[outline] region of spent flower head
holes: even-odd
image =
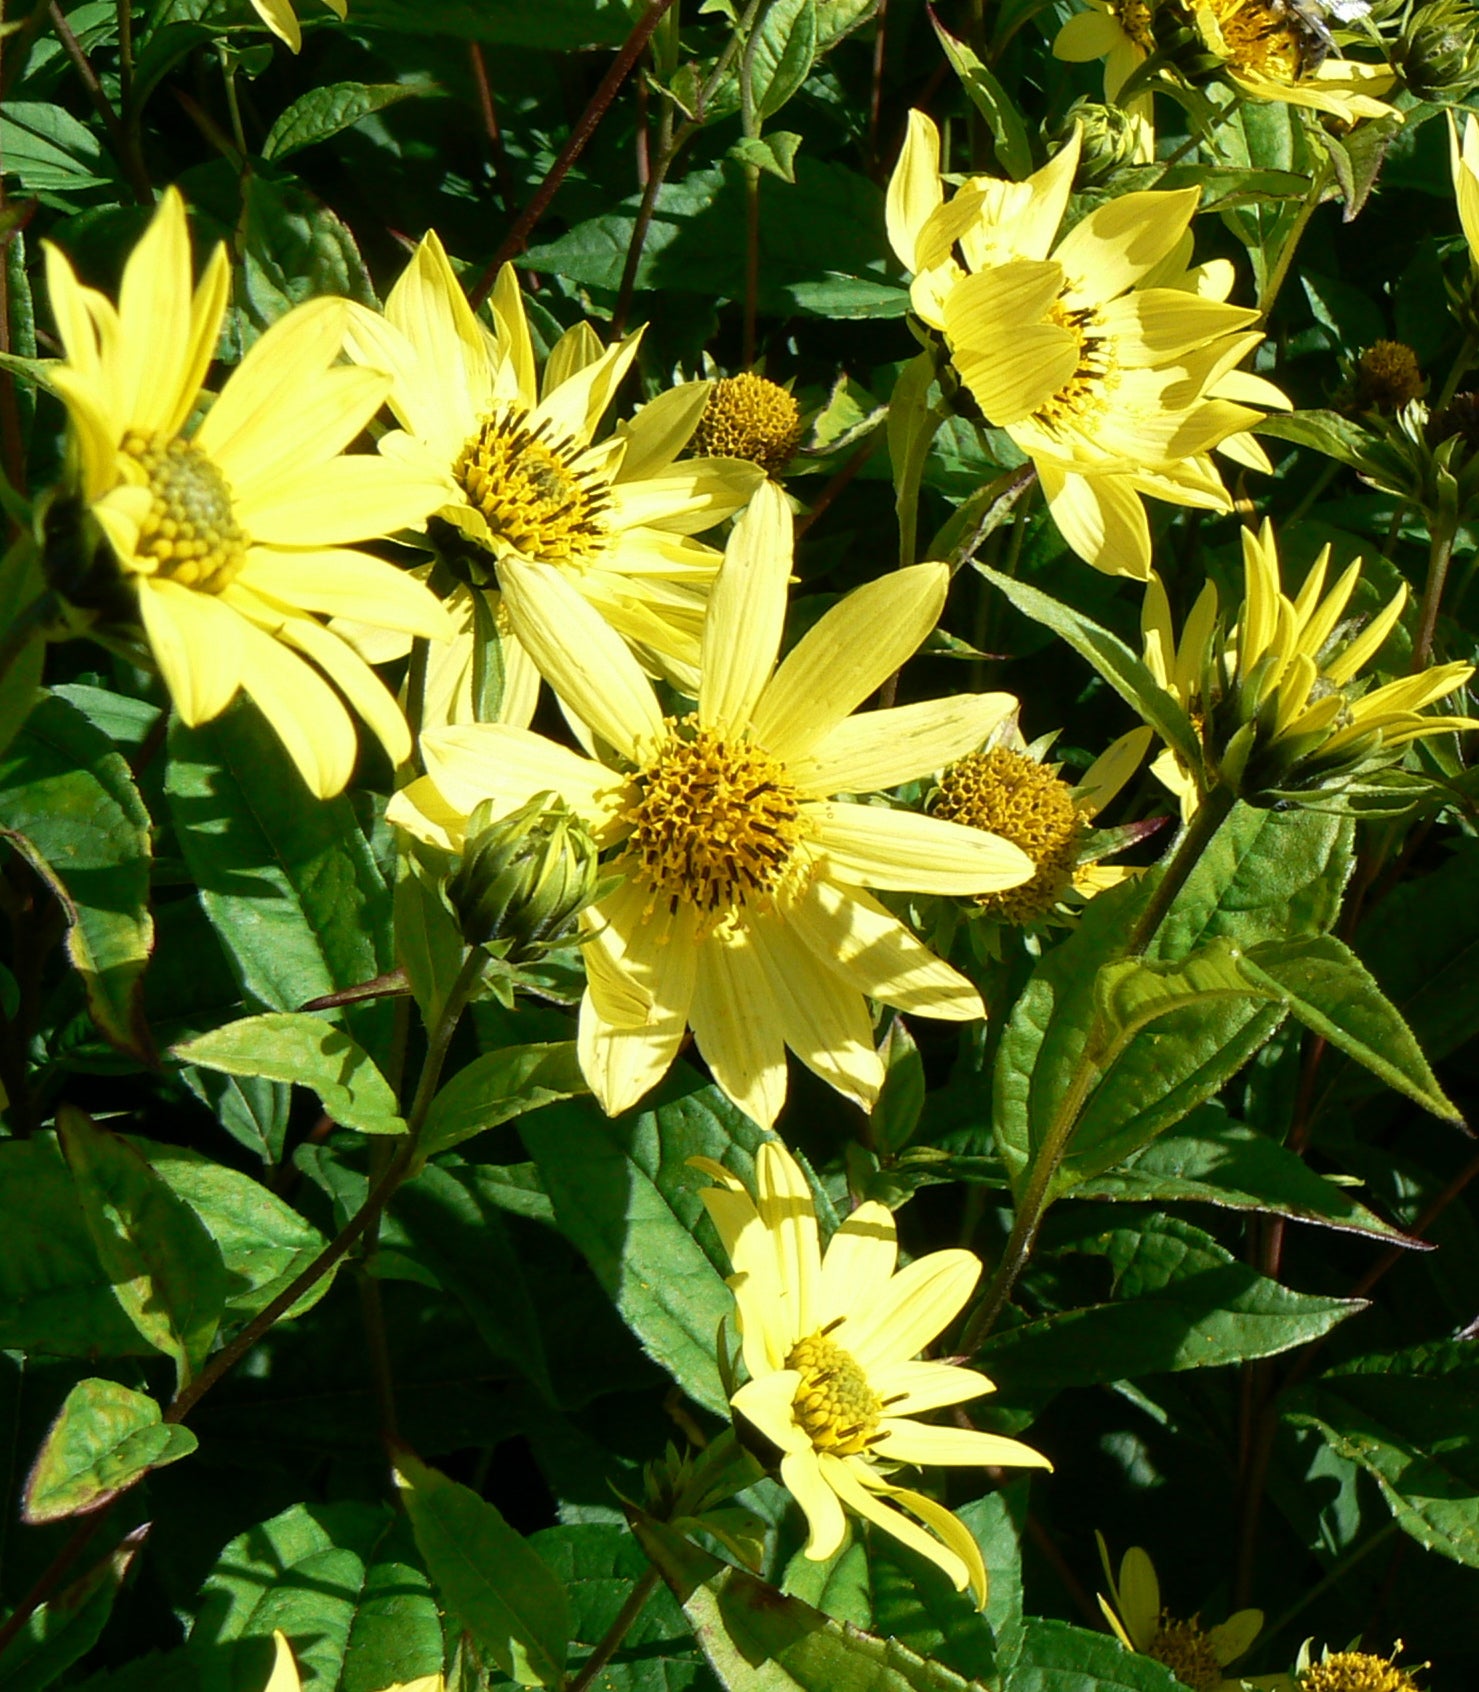
[[[919,1414],[968,1401],[994,1389],[988,1377],[953,1363],[918,1360],[918,1353],[960,1313],[980,1276],[980,1260],[964,1249],[932,1252],[899,1269],[894,1218],[884,1205],[866,1201],[840,1225],[823,1253],[813,1196],[803,1171],[781,1144],[766,1140],[756,1156],[754,1189],[710,1158],[690,1160],[718,1183],[702,1195],[730,1260],[746,1380],[731,1396],[732,1409],[779,1452],[779,1476],[808,1519],[807,1557],[825,1561],[843,1545],[848,1512],[863,1518],[926,1557],[984,1606],[988,1579],[979,1546],[964,1524],[937,1501],[888,1478],[902,1465],[998,1465],[1052,1467],[1044,1456],[1018,1441],[957,1426],[935,1426],[915,1419]]]
[[[794,455],[802,433],[801,412],[790,390],[756,373],[746,372],[736,376],[714,380],[706,404],[690,442],[690,451],[696,454],[733,457],[755,463],[772,477],[783,471]]]
[[[628,648],[563,573],[548,566],[507,562],[503,580],[516,632],[602,755],[588,758],[511,724],[479,724],[427,732],[421,742],[428,775],[396,794],[387,815],[426,841],[457,850],[471,813],[486,799],[500,815],[546,790],[560,794],[608,852],[612,890],[582,916],[587,983],[579,1024],[579,1057],[590,1089],[613,1115],[636,1103],[668,1071],[690,1027],[718,1085],[759,1123],[772,1125],[786,1097],[786,1050],[867,1110],[883,1082],[865,995],[901,1009],[967,1022],[985,1014],[978,992],[888,912],[870,890],[968,895],[1014,885],[1033,874],[1030,859],[1008,841],[935,818],[835,797],[875,792],[926,775],[978,743],[1016,703],[1007,695],[970,695],[852,715],[936,626],[950,575],[942,563],[904,568],[854,591],[832,608],[777,666],[792,560],[792,519],[785,493],[765,482],[731,535],[706,626],[696,709],[669,717]]]
[[[318,620],[322,614],[346,616],[400,640],[451,635],[446,614],[425,587],[354,545],[420,523],[440,495],[436,479],[416,467],[344,451],[384,403],[390,379],[378,371],[337,367],[351,307],[342,299],[318,298],[288,311],[256,342],[193,427],[228,302],[230,268],[224,246],[215,247],[194,290],[184,201],[171,187],[127,260],[117,305],[79,281],[62,252],[46,246],[49,294],[66,355],[48,378],[68,410],[78,495],[105,536],[122,576],[123,602],[140,623],[182,720],[192,725],[210,721],[244,690],[269,720],[313,793],[326,797],[342,790],[356,761],[357,742],[346,699],[400,764],[410,755],[409,729],[392,695],[355,649]]]

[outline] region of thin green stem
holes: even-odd
[[[1105,1057],[1105,1028],[1097,1013],[1086,1032],[1084,1045],[1056,1111],[1034,1155],[1026,1186],[1016,1206],[1012,1228],[1000,1261],[966,1327],[960,1343],[964,1354],[976,1352],[992,1331],[1030,1257],[1045,1216],[1053,1201],[1055,1180],[1085,1104],[1100,1078],[1100,1061]],[[1125,945],[1124,958],[1143,956],[1213,837],[1233,807],[1236,797],[1220,786],[1205,798],[1181,835]]]
[[[1454,537],[1451,524],[1440,520],[1431,533],[1428,569],[1423,591],[1418,630],[1413,649],[1411,669],[1415,674],[1427,667],[1432,651],[1437,622],[1451,559]]]
[[[1463,377],[1471,368],[1479,351],[1479,337],[1471,332],[1466,334],[1457,357],[1450,368],[1441,391],[1431,408],[1434,413],[1441,411],[1451,402]]]
[[[135,197],[142,204],[148,205],[153,199],[152,188],[129,142],[123,126],[85,52],[81,46],[57,0],[50,0],[49,13],[52,26],[65,53],[72,64],[108,134]]]
[[[617,1616],[576,1675],[567,1685],[566,1692],[586,1692],[617,1650],[654,1591],[659,1578],[657,1569],[649,1567],[639,1578]]]
[[[1309,190],[1291,227],[1281,246],[1274,267],[1258,300],[1258,309],[1266,322],[1286,280],[1301,241],[1310,221],[1322,198],[1331,173],[1330,163],[1327,157],[1319,165],[1312,176]]]

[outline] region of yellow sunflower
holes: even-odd
[[[1101,58],[1105,60],[1103,89],[1106,103],[1118,104],[1121,87],[1155,49],[1151,29],[1151,8],[1146,0],[1088,0],[1088,9],[1070,16],[1056,35],[1052,49],[1054,56],[1066,62],[1087,62]],[[1132,96],[1125,108],[1135,125],[1135,162],[1146,163],[1154,160],[1153,99],[1148,89]]]
[[[1329,546],[1318,555],[1295,598],[1283,593],[1275,534],[1267,519],[1259,531],[1243,530],[1245,594],[1236,625],[1224,639],[1219,633],[1216,590],[1209,582],[1203,589],[1177,642],[1164,590],[1154,578],[1146,596],[1143,624],[1147,667],[1187,709],[1206,747],[1207,771],[1192,771],[1173,760],[1153,766],[1189,812],[1213,780],[1247,795],[1341,784],[1421,738],[1479,727],[1474,718],[1424,715],[1426,708],[1458,690],[1473,676],[1472,664],[1442,663],[1369,689],[1360,676],[1396,626],[1409,594],[1406,585],[1353,637],[1342,618],[1361,575],[1360,560],[1355,560],[1326,592]]]
[[[1158,1661],[1170,1668],[1179,1681],[1196,1692],[1242,1692],[1251,1688],[1293,1691],[1294,1683],[1287,1674],[1252,1677],[1227,1676],[1222,1672],[1250,1649],[1264,1623],[1262,1610],[1243,1609],[1215,1627],[1203,1628],[1199,1615],[1184,1620],[1172,1616],[1162,1607],[1159,1583],[1152,1560],[1141,1547],[1131,1547],[1121,1560],[1118,1581],[1114,1578],[1103,1536],[1096,1534],[1111,1598],[1099,1597],[1100,1607],[1114,1632],[1128,1649]]]
[[[229,270],[225,249],[217,246],[192,294],[190,243],[183,201],[170,188],[125,266],[118,304],[80,283],[62,252],[47,246],[49,296],[67,357],[49,375],[70,416],[81,491],[137,597],[139,617],[180,716],[193,726],[217,716],[242,688],[263,711],[316,795],[329,796],[343,788],[355,763],[356,737],[342,694],[401,763],[411,745],[401,710],[375,673],[312,613],[343,615],[408,636],[447,637],[451,627],[434,597],[402,572],[351,545],[420,523],[440,495],[437,482],[413,466],[343,452],[383,403],[390,382],[380,372],[337,366],[345,330],[347,302],[323,298],[293,309],[258,340],[192,429],[227,304]]]
[[[350,356],[394,375],[389,406],[399,426],[379,441],[381,454],[440,482],[443,492],[434,514],[444,525],[437,550],[463,578],[449,604],[460,633],[429,681],[426,724],[473,720],[469,687],[476,630],[472,594],[486,595],[486,624],[501,636],[505,692],[499,720],[525,726],[533,716],[540,678],[503,614],[497,591],[497,564],[517,557],[558,568],[629,645],[648,672],[694,687],[706,599],[722,554],[692,537],[740,510],[765,475],[760,466],[731,457],[678,457],[700,423],[712,384],[697,381],[670,390],[645,406],[633,421],[597,439],[597,430],[636,354],[638,335],[605,350],[583,322],[556,342],[540,376],[515,270],[505,266],[492,293],[493,333],[470,310],[435,232],[426,235],[387,298],[384,317],[357,310],[349,336]]]
[[[918,316],[943,335],[957,370],[990,422],[1000,427],[1034,463],[1054,520],[1073,551],[1103,571],[1146,579],[1152,560],[1143,495],[1206,509],[1229,510],[1230,501],[1209,452],[1258,421],[1261,413],[1225,395],[1238,363],[1262,338],[1248,329],[1258,315],[1189,283],[1182,259],[1198,190],[1133,192],[1098,207],[1058,241],[1079,150],[1078,134],[1040,171],[1020,184],[971,178],[947,201],[940,173],[940,136],[931,121],[916,111],[888,195],[889,232],[901,260],[915,273],[911,296]]]
[[[1045,1456],[1015,1440],[956,1426],[934,1426],[913,1419],[921,1413],[965,1402],[994,1389],[987,1376],[955,1364],[917,1360],[919,1352],[959,1314],[979,1278],[981,1261],[967,1250],[928,1253],[899,1270],[894,1218],[884,1205],[862,1204],[839,1226],[822,1254],[813,1197],[804,1174],[782,1145],[768,1140],[757,1151],[754,1197],[739,1179],[709,1158],[691,1160],[719,1184],[701,1195],[731,1262],[746,1381],[731,1398],[733,1409],[780,1450],[780,1478],[808,1518],[807,1557],[825,1561],[842,1546],[850,1510],[930,1560],[984,1607],[988,1581],[980,1549],[966,1526],[939,1502],[887,1479],[899,1465],[1052,1467]]]
[[[628,1109],[667,1072],[690,1025],[719,1086],[758,1122],[770,1127],[786,1098],[786,1049],[866,1110],[883,1082],[865,995],[907,1011],[965,1021],[983,1015],[972,985],[927,950],[867,889],[969,894],[1015,885],[1033,873],[1019,848],[973,829],[880,805],[838,802],[832,795],[873,792],[925,774],[977,744],[1016,703],[1007,695],[962,696],[853,716],[848,714],[906,660],[934,626],[944,604],[949,572],[941,563],[904,569],[858,589],[829,610],[776,668],[792,560],[792,518],[784,493],[767,482],[732,533],[707,620],[696,711],[665,719],[651,684],[626,646],[562,571],[509,561],[503,583],[516,635],[611,761],[599,763],[511,725],[470,725],[426,733],[421,743],[428,774],[395,796],[389,816],[423,838],[456,850],[470,812],[485,798],[510,811],[540,791],[558,793],[612,854],[613,891],[584,916],[588,983],[580,1013],[579,1052],[587,1083],[609,1113]]]

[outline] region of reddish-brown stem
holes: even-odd
[[[880,161],[878,154],[881,115],[883,74],[886,46],[886,29],[888,0],[879,0],[875,16],[876,28],[871,74],[869,117],[867,141],[867,169],[869,175],[878,178]]]
[[[797,542],[815,524],[856,476],[877,446],[877,434],[870,434],[826,483],[806,514],[799,518],[795,525],[794,537]]]
[[[91,63],[72,30],[57,0],[50,0],[49,13],[52,26],[65,53],[72,64],[106,130],[135,197],[140,204],[149,204],[153,197],[152,190],[136,152]]]
[[[602,80],[540,186],[469,293],[469,301],[475,310],[486,300],[503,265],[525,248],[530,233],[556,194],[571,166],[584,150],[619,90],[637,63],[656,25],[673,4],[673,0],[651,0]]]
[[[512,217],[517,199],[517,190],[508,159],[497,114],[496,105],[481,44],[475,41],[469,44],[469,58],[482,119],[492,161],[499,199],[504,213]]]
[[[35,1612],[60,1585],[69,1571],[102,1527],[110,1512],[111,1500],[84,1520],[63,1545],[46,1569],[40,1574],[30,1590],[19,1601],[14,1611],[0,1626],[0,1653],[4,1652]]]

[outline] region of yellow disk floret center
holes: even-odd
[[[531,427],[527,411],[515,409],[490,416],[464,445],[452,472],[473,507],[482,515],[494,537],[528,559],[556,565],[579,566],[592,562],[608,544],[608,487],[601,475],[578,467],[579,446],[544,420]]]
[[[655,892],[719,919],[737,913],[749,904],[765,904],[781,884],[804,832],[798,793],[784,765],[762,749],[708,728],[684,735],[673,732],[635,780],[639,797],[628,815],[641,878]]]
[[[1034,414],[1034,421],[1046,430],[1056,432],[1084,424],[1106,409],[1117,382],[1117,362],[1097,311],[1093,306],[1069,306],[1066,291],[1048,312],[1049,320],[1078,337],[1077,365],[1073,374]]]
[[[815,1448],[841,1457],[865,1452],[877,1431],[883,1403],[870,1387],[865,1372],[850,1353],[819,1332],[797,1343],[786,1359],[786,1367],[802,1374],[793,1401],[794,1417]]]
[[[1154,39],[1151,26],[1151,9],[1145,0],[1112,0],[1112,12],[1127,36],[1142,51],[1148,54],[1154,50]]]
[[[1166,1665],[1183,1684],[1197,1692],[1213,1692],[1223,1684],[1222,1668],[1213,1651],[1207,1634],[1195,1617],[1190,1621],[1176,1620],[1162,1613],[1157,1631],[1147,1654]]]
[[[142,573],[156,574],[190,588],[213,593],[221,592],[235,577],[246,562],[248,538],[236,519],[231,488],[218,467],[201,451],[187,440],[132,431],[123,438],[122,449],[143,470],[152,502],[141,525],[133,559],[124,563]]]
[[[1300,1678],[1301,1692],[1417,1692],[1416,1684],[1410,1676],[1391,1661],[1363,1652],[1346,1651],[1333,1654],[1306,1669]]]
[[[1038,871],[1030,881],[1004,892],[982,895],[977,902],[990,914],[1010,923],[1026,923],[1051,911],[1070,884],[1087,825],[1068,785],[1050,768],[1005,746],[966,756],[944,772],[930,810],[937,816],[995,834],[1022,848]]]
[[[1304,67],[1306,46],[1294,8],[1271,4],[1266,0],[1208,0],[1205,9],[1214,21],[1221,39],[1217,46],[1233,69],[1283,83],[1296,82]]]
[[[739,457],[759,465],[771,476],[780,472],[794,455],[801,433],[800,413],[795,399],[784,387],[752,373],[715,381],[704,412],[689,448],[696,454]]]

